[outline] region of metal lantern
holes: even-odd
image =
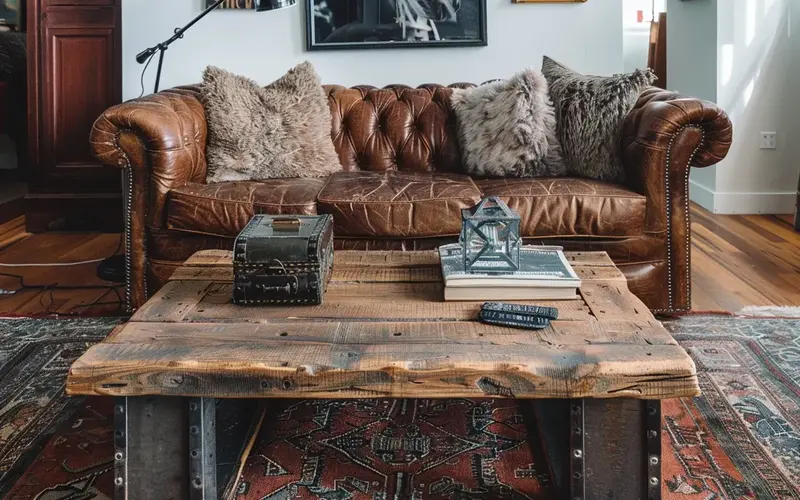
[[[520,216],[509,208],[503,201],[496,197],[487,197],[473,208],[462,210],[462,230],[460,240],[464,250],[464,268],[466,272],[479,273],[505,273],[518,271],[520,266],[520,250],[522,242],[520,236]]]

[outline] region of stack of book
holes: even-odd
[[[520,270],[515,272],[502,274],[493,274],[469,273],[465,271],[463,249],[459,243],[440,247],[439,251],[445,287],[445,301],[464,301],[541,300],[570,300],[576,298],[581,281],[567,260],[561,247],[531,246],[523,246],[520,252]]]

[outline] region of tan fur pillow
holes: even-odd
[[[207,154],[208,166],[207,183],[215,183],[229,181],[256,180],[297,177],[324,177],[342,169],[331,139],[332,120],[326,97],[319,78],[310,62],[305,62],[292,69],[285,76],[262,89],[256,82],[215,67],[205,69],[201,96],[206,112],[208,127],[208,139]]]
[[[450,101],[457,119],[459,138],[465,171],[472,175],[482,177],[538,177],[563,175],[566,169],[561,156],[561,149],[556,138],[556,123],[554,110],[548,94],[547,82],[539,70],[527,69],[508,79],[485,84],[475,88],[454,90]]]

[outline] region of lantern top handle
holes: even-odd
[[[481,200],[479,203],[470,209],[464,211],[470,219],[519,219],[520,217],[517,213],[510,209],[506,203],[498,197],[494,196],[490,196]]]

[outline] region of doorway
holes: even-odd
[[[624,71],[628,73],[640,69],[648,67],[653,70],[658,78],[655,85],[662,88],[667,88],[668,77],[667,72],[667,49],[666,44],[667,0],[623,0],[623,51]]]

